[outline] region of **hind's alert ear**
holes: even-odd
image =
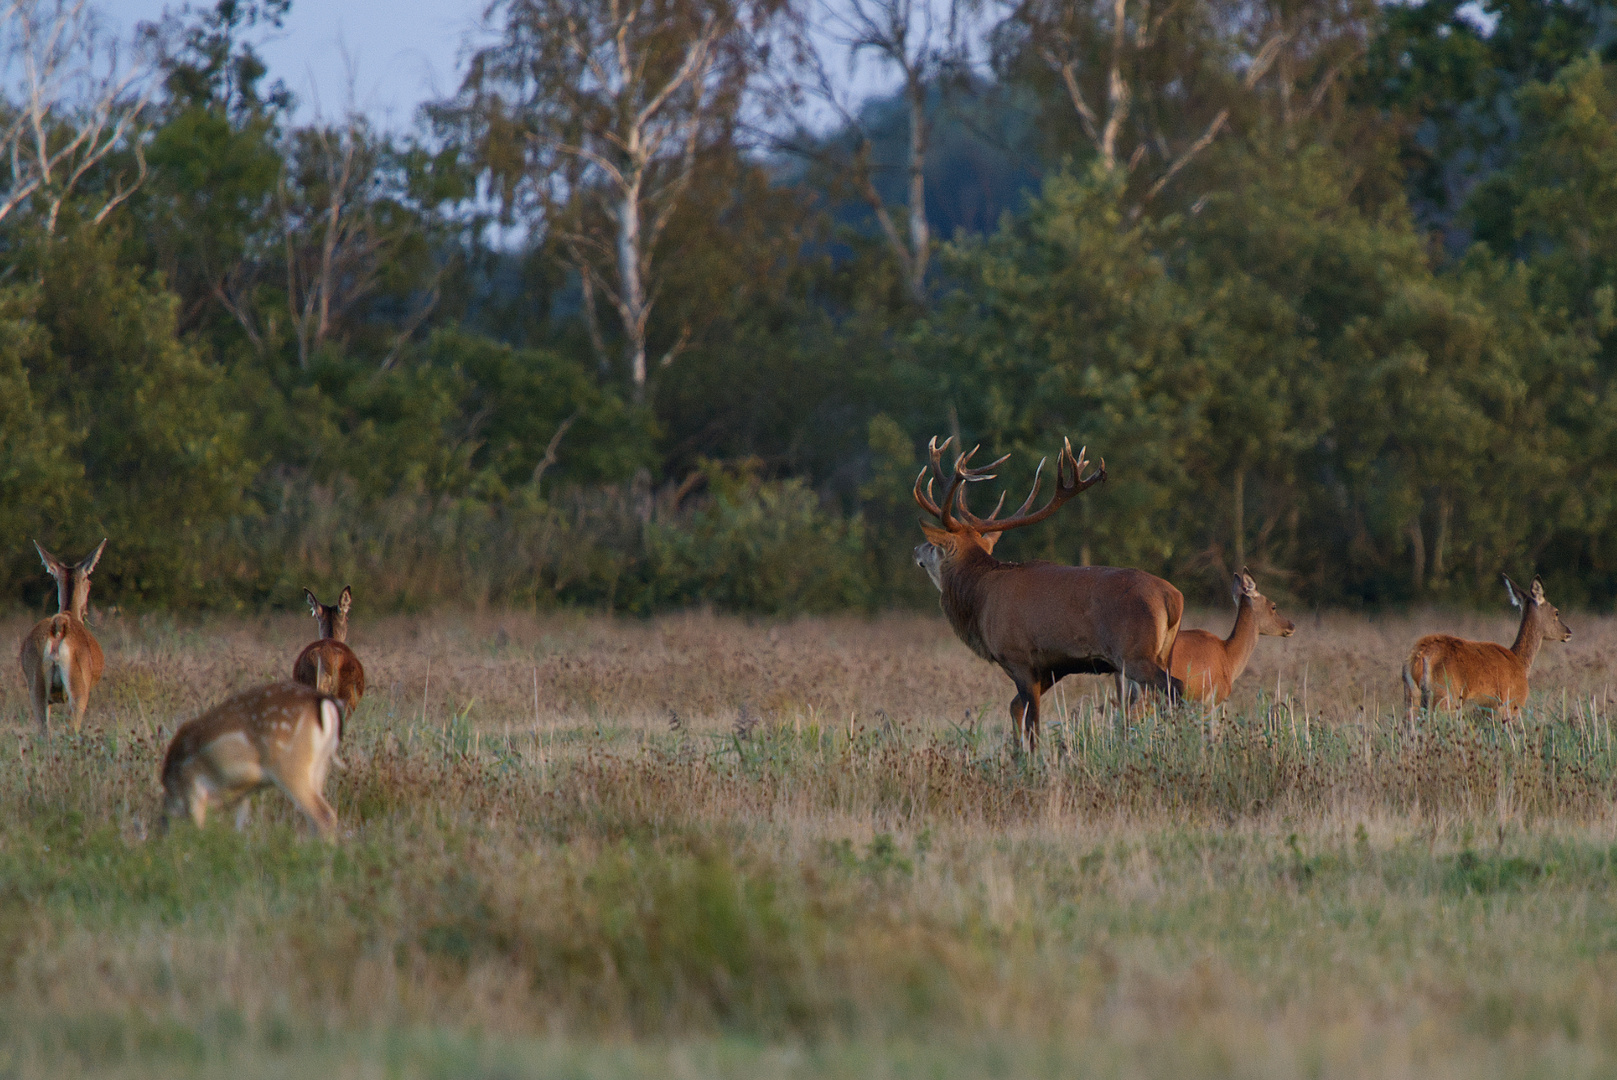
[[[34,544],[48,573],[55,577],[59,577],[67,572],[67,568],[55,557],[47,551],[35,539]]]
[[[339,612],[346,615],[350,610],[352,603],[352,594],[350,586],[345,585],[340,596],[338,606]]]
[[[77,569],[81,571],[87,576],[95,569],[106,547],[108,541],[105,537],[92,553],[79,563]]]
[[[1545,594],[1541,579],[1536,574],[1531,586],[1531,596],[1535,604],[1542,604],[1545,600]]]
[[[1523,606],[1522,593],[1519,587],[1509,578],[1508,574],[1502,574],[1502,578],[1506,586],[1510,601],[1512,605],[1519,608]]]
[[[321,605],[319,600],[311,590],[306,588],[303,590],[305,599],[314,617],[319,618],[321,614]]]

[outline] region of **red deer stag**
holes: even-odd
[[[924,467],[912,488],[916,503],[940,524],[921,524],[928,541],[915,549],[915,558],[941,592],[941,606],[957,636],[977,654],[1001,666],[1018,690],[1010,708],[1012,721],[1030,752],[1037,746],[1040,728],[1040,696],[1064,676],[1077,673],[1116,673],[1121,700],[1130,681],[1177,695],[1181,685],[1167,670],[1183,610],[1182,593],[1165,580],[1135,569],[999,561],[991,553],[1003,532],[1045,520],[1077,494],[1106,478],[1104,462],[1086,479],[1084,451],[1075,458],[1066,439],[1058,459],[1055,491],[1045,507],[1030,512],[1040,488],[1042,460],[1027,499],[1011,517],[999,519],[999,507],[987,518],[976,517],[965,505],[964,484],[994,479],[993,471],[1005,458],[976,469],[968,466],[975,449],[957,458],[952,476],[945,476],[940,457],[953,439],[939,445],[934,437],[929,446],[932,470],[946,485],[942,499],[933,500],[933,483]]]
[[[102,649],[86,625],[91,575],[108,542],[105,538],[91,554],[72,567],[65,564],[34,542],[47,570],[57,581],[59,613],[37,623],[22,642],[19,658],[29,689],[34,716],[42,732],[48,731],[50,704],[67,704],[75,731],[81,730],[91,691],[101,678],[105,665]]]
[[[1237,616],[1229,637],[1222,639],[1204,630],[1182,629],[1174,642],[1170,666],[1171,673],[1183,682],[1185,696],[1208,705],[1216,705],[1228,699],[1234,682],[1246,668],[1259,636],[1290,636],[1295,630],[1294,624],[1279,613],[1275,604],[1260,593],[1254,579],[1244,570],[1233,578],[1233,594],[1238,607]]]
[[[281,789],[328,840],[335,837],[338,817],[321,792],[342,734],[342,705],[333,697],[299,683],[278,682],[240,692],[180,726],[168,747],[161,775],[164,800],[159,830],[166,830],[170,817],[189,815],[200,828],[211,805],[227,811],[236,806],[238,829],[246,825],[249,795],[271,784]]]
[[[350,715],[366,690],[364,668],[347,643],[348,615],[352,605],[352,588],[345,586],[335,606],[322,604],[311,590],[305,589],[304,595],[313,615],[317,620],[321,637],[303,650],[294,662],[293,680],[339,698]]]
[[[1449,709],[1461,709],[1473,701],[1504,708],[1508,717],[1519,721],[1528,692],[1528,675],[1543,640],[1568,641],[1572,636],[1555,607],[1546,600],[1541,579],[1534,577],[1530,590],[1523,590],[1506,575],[1503,576],[1512,604],[1522,609],[1522,620],[1512,647],[1438,634],[1424,636],[1417,641],[1402,669],[1409,722],[1414,723],[1417,702],[1424,711],[1436,704]]]

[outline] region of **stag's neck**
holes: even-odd
[[[1258,636],[1257,617],[1251,601],[1243,596],[1239,602],[1237,617],[1230,633],[1223,643],[1232,683],[1244,671],[1255,648]]]
[[[1523,617],[1515,640],[1510,650],[1521,662],[1525,673],[1530,671],[1543,640],[1542,628],[1537,617],[1538,609],[1537,605],[1529,603],[1524,606]]]
[[[948,620],[959,638],[980,656],[990,659],[980,628],[981,588],[984,577],[1004,564],[979,548],[973,547],[970,551],[947,564],[942,573],[941,604]]]

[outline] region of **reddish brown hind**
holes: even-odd
[[[1503,708],[1509,718],[1519,720],[1528,692],[1528,675],[1541,644],[1544,640],[1570,641],[1571,633],[1562,620],[1557,609],[1546,600],[1541,580],[1536,575],[1529,590],[1523,590],[1506,575],[1504,579],[1512,603],[1522,609],[1522,621],[1512,647],[1438,634],[1422,637],[1415,645],[1403,669],[1408,717],[1413,724],[1417,705],[1425,711],[1435,705],[1457,710],[1472,702]]]
[[[1219,704],[1229,698],[1234,682],[1244,670],[1254,650],[1259,636],[1290,636],[1295,630],[1294,623],[1279,613],[1277,606],[1260,592],[1253,578],[1244,569],[1233,578],[1233,593],[1238,606],[1238,613],[1230,635],[1222,639],[1204,630],[1182,629],[1175,639],[1170,665],[1172,675],[1182,680],[1184,696],[1209,705]]]
[[[170,817],[190,816],[199,827],[205,823],[208,807],[238,808],[237,828],[245,825],[248,796],[267,786],[278,786],[328,840],[336,836],[337,818],[322,790],[342,733],[342,707],[333,697],[297,683],[278,682],[240,692],[180,726],[169,746],[160,776],[165,793],[159,830],[166,830]]]
[[[91,574],[108,543],[105,538],[91,554],[73,566],[65,564],[34,542],[48,572],[57,580],[59,613],[37,623],[25,638],[20,649],[19,660],[29,687],[32,710],[42,732],[48,730],[50,704],[66,704],[76,732],[81,729],[91,692],[102,676],[105,664],[102,649],[86,625]]]
[[[311,590],[305,589],[304,594],[313,615],[317,619],[321,638],[307,646],[296,658],[292,674],[295,681],[332,695],[342,701],[350,715],[367,688],[362,664],[346,642],[348,633],[348,617],[352,604],[352,588],[345,586],[335,606],[322,604]]]

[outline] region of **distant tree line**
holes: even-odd
[[[268,73],[255,45],[284,21],[290,0],[227,0],[174,10],[127,43],[108,39],[85,0],[24,0],[0,18],[0,580],[14,599],[41,606],[49,593],[28,538],[70,558],[110,535],[97,596],[132,605],[291,605],[304,585],[351,584],[375,608],[443,603],[584,604],[634,612],[697,604],[764,613],[925,602],[931,587],[908,560],[918,534],[909,488],[933,434],[1014,454],[1001,479],[1015,490],[1066,435],[1107,460],[1111,480],[1005,548],[1014,556],[1143,566],[1210,601],[1247,565],[1273,595],[1323,605],[1493,601],[1499,572],[1540,573],[1562,603],[1607,606],[1617,588],[1617,9],[1591,0],[1430,0],[1418,5],[1326,0],[496,0],[458,89],[404,132],[381,130],[358,111],[310,117]],[[851,91],[879,71],[895,90],[863,101]]]

